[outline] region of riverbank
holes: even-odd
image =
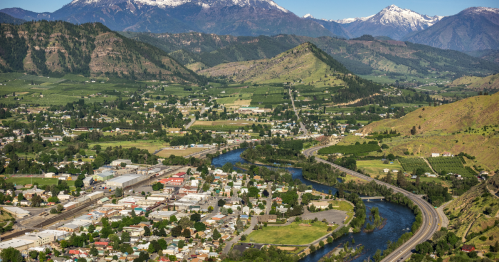
[[[389,241],[392,243],[397,242],[401,236],[410,231],[412,224],[415,220],[415,216],[409,208],[388,202],[382,201],[372,201],[370,202],[364,202],[366,213],[371,208],[378,207],[383,216],[387,218],[387,224],[382,230],[378,230],[372,233],[363,233],[365,232],[351,233],[347,232],[342,236],[338,236],[333,242],[324,241],[324,246],[312,253],[307,255],[300,255],[301,262],[317,262],[325,255],[338,246],[338,243],[343,243],[348,239],[354,238],[357,245],[363,245],[365,248],[363,253],[351,260],[351,262],[361,262],[370,258],[371,260],[377,249],[385,250],[389,247],[385,244]],[[331,189],[332,195],[336,194],[337,190],[335,187],[327,186],[304,179],[302,175],[302,169],[292,168],[284,168],[293,175],[293,179],[298,179],[304,184],[308,186],[312,186],[315,191],[328,193]],[[212,163],[215,167],[220,168],[226,163],[231,162],[234,166],[237,163],[249,163],[240,157],[240,153],[245,149],[238,149],[222,155],[213,159]],[[301,247],[287,253],[295,254],[302,251],[301,249],[309,249],[309,247]],[[342,228],[340,227],[335,233]],[[321,246],[318,243],[317,247]]]

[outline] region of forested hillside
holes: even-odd
[[[460,52],[440,49],[414,43],[389,40],[379,40],[372,37],[364,37],[353,40],[347,40],[329,37],[321,37],[317,38],[289,35],[250,37],[239,37],[194,33],[171,34],[131,33],[121,33],[128,37],[154,45],[170,53],[180,62],[184,64],[199,62],[211,67],[223,63],[270,58],[299,45],[306,42],[312,43],[339,61],[355,74],[387,77],[394,80],[405,79],[413,77],[421,78],[430,77],[443,77],[448,74],[458,77],[472,73],[476,75],[486,75],[499,72],[499,64],[470,56]]]
[[[42,22],[27,22],[21,25],[0,24],[0,72],[24,72],[47,76],[61,76],[67,73],[80,74],[86,76],[112,76],[133,79],[142,79],[157,78],[166,80],[200,82],[202,79],[167,55],[167,53],[151,45],[129,39],[116,33],[99,23],[93,23],[78,25],[58,21],[54,22],[40,21]]]

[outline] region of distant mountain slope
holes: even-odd
[[[468,89],[479,90],[499,90],[499,74],[494,74],[496,75],[491,75],[486,77],[466,76],[460,78],[455,80],[447,86],[450,86],[448,87],[464,86]]]
[[[453,16],[446,17],[431,27],[407,37],[406,40],[413,42],[427,45],[444,49],[451,49],[461,51],[470,51],[491,49],[495,49],[499,48],[499,9],[495,8],[473,7],[465,10]]]
[[[16,24],[21,24],[27,21],[24,21],[26,20],[16,18],[7,14],[3,13],[0,12],[0,23]]]
[[[344,26],[339,23],[335,21],[323,19],[317,19],[310,15],[307,15],[302,18],[313,21],[321,25],[325,28],[331,32],[336,36],[347,39],[355,37],[344,27]]]
[[[219,34],[242,35],[250,35],[255,36],[262,35],[293,34],[309,36],[332,36],[333,34],[319,24],[299,17],[278,5],[271,0],[87,0],[75,0],[55,12],[40,14],[16,8],[0,10],[15,17],[30,20],[34,19],[61,20],[74,23],[101,22],[112,30],[119,31],[150,32],[160,33],[167,32],[176,33],[193,31]]]
[[[361,132],[365,133],[395,130],[406,137],[398,140],[393,145],[389,145],[392,153],[401,155],[405,152],[409,152],[419,156],[429,156],[433,152],[450,152],[455,155],[464,152],[476,157],[476,160],[488,170],[497,170],[499,166],[499,130],[497,126],[499,122],[499,94],[476,96],[440,106],[427,106],[414,111],[399,119],[388,119],[372,123],[364,127]],[[416,135],[410,135],[414,126],[416,130]],[[484,130],[485,126],[489,127]]]
[[[422,15],[411,10],[399,8],[398,6],[392,5],[385,8],[375,15],[363,18],[347,19],[334,21],[342,24],[345,29],[354,37],[358,37],[367,34],[375,36],[387,36],[393,39],[398,40],[402,39],[403,37],[412,32],[423,30],[431,26],[443,18],[440,16],[431,17],[426,15]]]
[[[345,40],[329,37],[315,38],[291,35],[280,35],[269,37],[265,36],[255,37],[239,37],[220,35],[193,33],[170,34],[132,33],[126,32],[125,36],[154,45],[168,52],[176,59],[184,64],[189,64],[195,62],[201,62],[208,66],[215,66],[223,63],[254,60],[270,58],[306,42],[310,42],[339,61],[354,73],[362,75],[385,75],[394,79],[398,79],[402,76],[424,77],[431,73],[448,71],[459,76],[472,74],[478,75],[495,73],[499,72],[499,65],[452,50],[444,50],[418,44],[389,40],[385,41],[377,40],[371,37],[364,37],[365,40]]]
[[[481,58],[482,59],[493,62],[498,63],[499,63],[499,50],[492,50],[486,49],[488,50],[480,50],[464,52],[472,56]]]
[[[89,76],[97,76],[104,75],[140,79],[158,78],[168,80],[197,82],[202,79],[167,55],[167,53],[153,46],[126,38],[116,33],[99,23],[91,24],[75,25],[64,22],[27,22],[21,25],[1,24],[0,29],[0,71],[4,72],[15,71],[33,73],[46,76],[70,73],[81,74]]]

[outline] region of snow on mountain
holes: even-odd
[[[359,18],[349,18],[338,20],[331,20],[329,21],[334,21],[341,24],[347,24],[352,23],[358,21],[365,21],[369,19],[375,15],[371,15],[371,16]]]
[[[201,6],[204,8],[216,7],[225,6],[237,6],[244,7],[253,6],[263,8],[272,9],[276,9],[288,13],[289,11],[282,7],[278,5],[272,0],[73,0],[69,5],[108,5],[125,2],[132,2],[139,3],[144,5],[155,6],[162,8],[171,7],[175,7],[183,5],[189,3],[193,3]]]
[[[390,5],[382,10],[378,13],[374,15],[366,17],[360,18],[349,18],[335,21],[342,24],[348,24],[356,22],[367,22],[382,25],[390,25],[390,24],[409,28],[413,31],[417,31],[422,30],[432,25],[441,20],[444,16],[437,16],[431,17],[426,15],[422,15],[411,10],[407,9],[403,9],[395,5]]]
[[[488,13],[492,13],[499,14],[499,8],[480,7],[479,7],[471,7],[461,11],[464,13],[469,13],[482,14],[488,12]]]
[[[311,19],[315,18],[310,14],[305,14],[307,15],[303,16],[303,18],[313,18]]]

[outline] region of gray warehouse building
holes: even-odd
[[[106,186],[109,187],[116,187],[125,188],[147,179],[147,176],[144,176],[136,174],[129,174],[111,179],[107,181],[106,182]]]

